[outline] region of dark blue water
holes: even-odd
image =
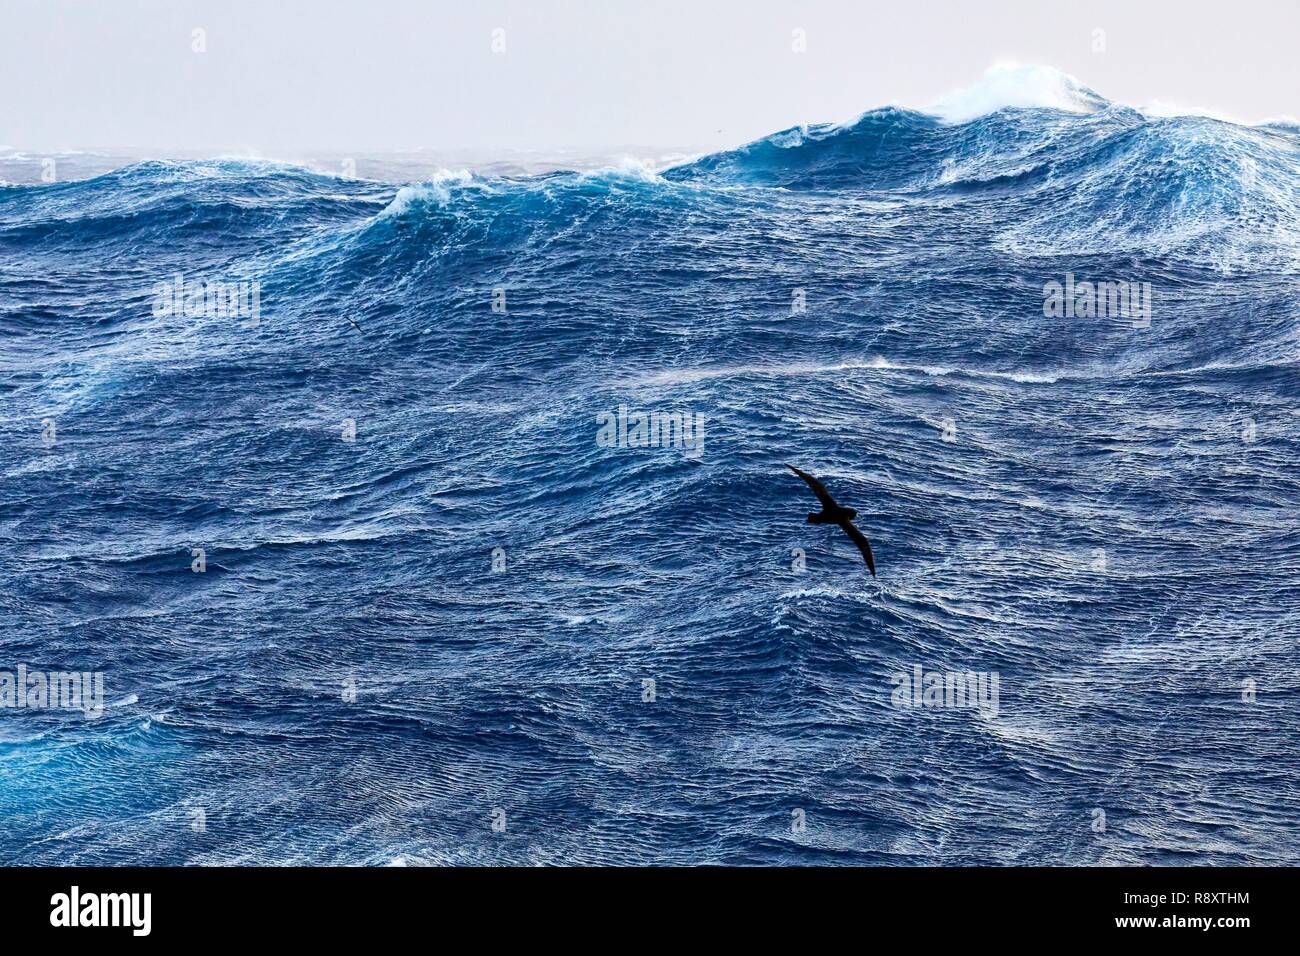
[[[141,162],[90,179],[0,187],[0,667],[103,672],[107,705],[98,720],[59,708],[0,708],[0,863],[1298,863],[1300,628],[1300,139],[1293,129],[1150,117],[1107,104],[1086,113],[1006,109],[958,126],[899,109],[870,112],[851,125],[796,130],[655,174],[639,167],[512,178],[450,175],[405,187],[253,161]],[[1044,315],[1045,285],[1087,279],[1151,284],[1151,320]],[[702,416],[703,448],[601,447],[596,416],[619,407]],[[997,709],[895,707],[895,675],[922,669],[999,675]],[[220,314],[156,314],[157,284],[184,280],[259,284],[259,324]],[[878,581],[841,533],[803,523],[815,500],[784,462],[820,474],[874,542]]]

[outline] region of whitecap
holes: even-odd
[[[467,170],[451,170],[439,169],[427,182],[405,186],[400,189],[390,203],[377,215],[379,219],[405,214],[413,205],[431,202],[441,206],[447,204],[451,198],[453,189],[474,184],[484,185]]]
[[[1048,108],[1077,113],[1098,112],[1110,105],[1108,101],[1072,76],[1051,67],[1000,62],[991,66],[977,83],[945,95],[925,109],[949,123],[963,123],[1005,108]]]

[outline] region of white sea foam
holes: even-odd
[[[948,93],[921,109],[950,123],[964,123],[1006,108],[1048,108],[1077,113],[1091,113],[1106,109],[1113,103],[1067,73],[1046,65],[1029,65],[1000,61],[991,66],[975,84]],[[1244,119],[1213,107],[1193,106],[1163,98],[1155,98],[1133,108],[1144,116],[1158,118],[1203,117],[1241,126],[1252,126],[1290,131],[1300,131],[1300,121],[1291,116],[1272,117],[1255,120]]]
[[[807,128],[805,124],[785,131],[774,134],[768,138],[769,142],[780,148],[793,148],[803,145],[807,136]]]
[[[665,182],[659,175],[659,170],[665,168],[659,160],[625,156],[617,164],[584,171],[580,175],[586,179],[599,179],[630,180],[657,183]]]
[[[426,182],[402,187],[386,208],[379,214],[379,218],[400,215],[408,211],[415,204],[432,202],[442,206],[450,201],[453,188],[468,186],[476,182],[469,170],[452,170],[440,169]]]
[[[856,370],[882,370],[942,377],[957,375],[1003,379],[1024,384],[1051,384],[1060,380],[1061,374],[1037,372],[1015,372],[974,369],[949,366],[915,365],[896,363],[878,356],[866,361],[854,361],[829,364],[794,363],[778,365],[759,365],[672,369],[656,372],[641,377],[631,384],[638,386],[659,386],[683,384],[717,378],[753,376],[804,376]]]
[[[1078,113],[1096,112],[1109,105],[1105,99],[1073,77],[1051,67],[1002,63],[992,65],[977,83],[945,95],[925,110],[951,123],[963,123],[1005,108],[1049,108]]]

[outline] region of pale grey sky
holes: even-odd
[[[1300,113],[1300,58],[1294,53],[1300,18],[1297,0],[1090,0],[888,0],[472,0],[111,0],[0,0],[0,144],[29,151],[106,147],[259,152],[318,150],[384,151],[422,148],[535,149],[733,145],[797,123],[845,119],[886,102],[923,107],[954,88],[972,84],[997,59],[1051,65],[1114,100],[1141,105],[1157,100],[1253,120]],[[193,52],[193,30],[206,31],[206,52]],[[806,31],[806,53],[793,51],[795,29]],[[504,29],[505,52],[493,53],[493,30]],[[1104,30],[1105,51],[1093,51],[1097,29]]]

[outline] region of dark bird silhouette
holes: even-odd
[[[877,576],[870,542],[851,522],[858,515],[854,509],[843,507],[835,501],[821,481],[809,474],[791,465],[786,466],[806,482],[815,494],[822,506],[822,511],[809,513],[807,519],[808,524],[837,524],[853,541],[861,553],[873,577]]]

